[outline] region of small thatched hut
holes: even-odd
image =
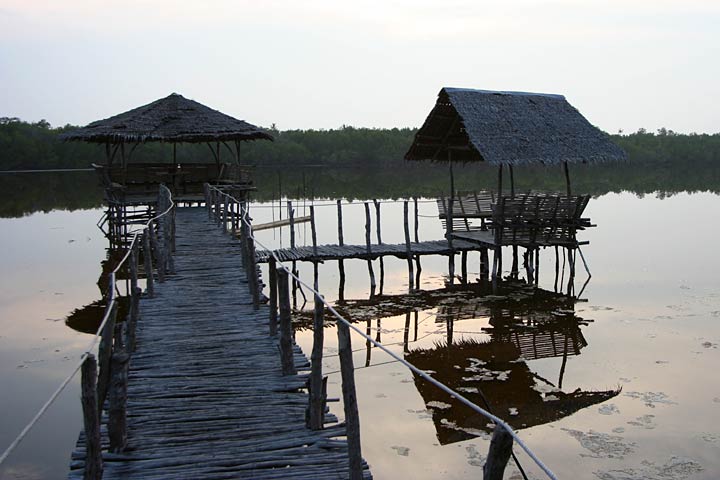
[[[81,141],[104,144],[106,148],[106,160],[104,165],[96,165],[106,188],[122,187],[123,195],[142,194],[156,191],[156,184],[162,182],[175,189],[176,195],[198,195],[203,182],[225,181],[229,183],[249,183],[248,173],[240,169],[240,142],[259,139],[274,140],[270,134],[257,126],[237,119],[175,93],[166,97],[109,118],[93,122],[85,127],[61,135],[61,139],[68,141]],[[149,142],[169,143],[173,145],[173,164],[153,163],[130,163],[131,155],[139,145]],[[181,167],[177,164],[176,147],[178,143],[206,143],[216,163],[184,163]],[[232,162],[223,162],[222,146],[232,155]]]

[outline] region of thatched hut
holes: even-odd
[[[570,163],[593,163],[626,160],[626,153],[611,141],[608,135],[592,125],[561,95],[519,92],[507,92],[445,87],[439,92],[436,104],[417,133],[413,142],[405,156],[406,160],[416,161],[455,162],[485,162],[500,169],[524,164],[561,165],[566,166]]]
[[[408,161],[425,161],[446,162],[450,164],[450,197],[439,199],[440,217],[446,227],[448,242],[456,238],[477,243],[494,251],[492,278],[494,286],[501,273],[501,246],[513,245],[513,264],[511,276],[518,277],[518,246],[527,248],[526,265],[537,264],[539,247],[566,247],[570,253],[580,245],[575,232],[594,225],[582,216],[590,196],[572,196],[568,163],[592,163],[626,160],[625,152],[610,141],[609,136],[592,125],[562,95],[478,90],[461,88],[443,88],[439,94],[436,104],[417,133],[405,157]],[[566,195],[537,193],[515,196],[513,166],[532,165],[563,166],[566,183]],[[481,162],[498,167],[498,192],[479,192],[457,199],[452,167],[456,163]],[[503,196],[503,169],[509,169],[510,195]],[[455,274],[452,256],[449,263],[451,282]],[[574,279],[574,260],[570,259],[571,275]],[[528,270],[528,280],[532,280],[533,268]],[[481,225],[471,226],[472,219],[478,220]],[[481,250],[482,257],[486,260],[487,250]],[[491,232],[487,228],[486,221],[490,222]],[[482,266],[487,271],[487,260]]]
[[[68,141],[83,141],[105,145],[106,157],[104,164],[96,166],[107,188],[121,188],[124,196],[154,192],[158,183],[162,182],[173,188],[178,196],[200,195],[202,183],[216,181],[246,185],[250,180],[247,172],[240,168],[240,142],[252,140],[273,140],[272,136],[266,131],[245,121],[237,119],[175,93],[166,97],[109,118],[93,122],[85,127],[62,134],[61,139]],[[173,163],[169,165],[160,162],[139,164],[130,162],[133,153],[138,146],[150,142],[159,142],[173,144]],[[178,166],[176,148],[178,143],[206,143],[216,163],[185,163]],[[231,162],[225,162],[222,158],[223,148],[231,155]]]

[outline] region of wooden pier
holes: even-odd
[[[102,479],[140,478],[147,479],[187,478],[200,479],[242,478],[263,479],[278,478],[321,479],[358,478],[350,475],[345,427],[329,412],[324,415],[325,429],[308,430],[305,417],[309,398],[304,391],[309,375],[310,364],[298,347],[292,345],[296,374],[283,375],[277,337],[268,335],[269,306],[255,304],[243,262],[243,254],[238,241],[218,228],[203,208],[176,208],[175,213],[176,230],[174,264],[175,274],[168,276],[165,282],[154,284],[154,298],[144,298],[140,303],[135,349],[130,362],[127,385],[126,446],[117,453],[103,440],[102,457]],[[69,478],[80,479],[86,473],[86,440],[83,432],[74,453]],[[100,438],[104,439],[108,416],[103,414]],[[363,462],[362,478],[371,478],[368,466]]]

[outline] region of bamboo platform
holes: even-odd
[[[407,244],[382,244],[372,244],[369,253],[367,245],[318,245],[317,247],[307,246],[279,249],[274,251],[280,261],[316,261],[350,259],[373,259],[386,256],[393,256],[403,259],[408,258]],[[478,250],[481,246],[477,243],[460,240],[454,240],[452,249],[446,239],[433,241],[415,242],[410,243],[410,257],[421,255],[449,255],[453,253]],[[256,255],[257,263],[267,263],[271,253],[266,250],[257,250]]]
[[[137,348],[130,361],[127,410],[128,448],[122,453],[107,453],[107,444],[103,447],[104,479],[158,479],[181,478],[206,479],[252,478],[337,479],[348,478],[348,456],[344,425],[327,413],[325,430],[311,431],[305,427],[305,413],[309,395],[297,389],[305,386],[309,362],[298,347],[294,346],[295,364],[300,372],[296,375],[282,376],[277,340],[267,334],[269,310],[264,304],[255,311],[244,271],[239,243],[216,227],[203,208],[178,208],[176,215],[176,235],[175,273],[163,283],[155,283],[155,298],[142,298],[137,326]],[[85,440],[82,432],[72,459],[69,479],[82,479],[85,457]],[[371,478],[369,467],[364,463],[363,478]],[[102,429],[106,428],[107,415],[104,411]]]

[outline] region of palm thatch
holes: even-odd
[[[439,93],[437,103],[417,133],[412,145],[405,156],[406,160],[421,160],[461,162],[484,161],[492,165],[497,165],[585,163],[625,160],[627,155],[621,148],[611,142],[608,135],[592,125],[561,95],[491,91],[457,88],[443,88]]]
[[[245,121],[239,120],[174,93],[167,97],[106,119],[93,122],[83,128],[63,134],[61,138],[68,141],[77,140],[101,143],[131,143],[156,141],[163,142],[186,142],[191,143],[217,141],[248,140],[262,139],[273,140],[272,136],[264,130]]]

